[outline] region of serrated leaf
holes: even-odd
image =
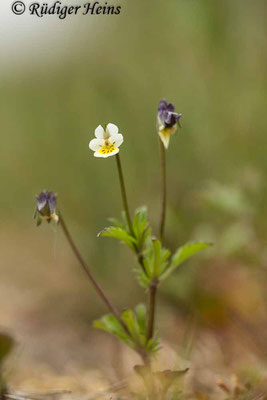
[[[126,230],[120,227],[111,226],[111,227],[106,228],[97,235],[100,237],[108,237],[115,238],[126,244],[133,250],[135,249],[136,239],[131,236]]]
[[[134,218],[132,224],[134,234],[137,241],[137,246],[140,252],[143,248],[146,240],[150,233],[149,224],[147,213],[147,208],[143,206],[144,207],[141,207],[136,210]]]
[[[111,314],[109,314],[104,316],[100,319],[93,322],[93,326],[98,329],[100,329],[115,335],[116,336],[128,344],[130,344],[131,340],[130,336],[126,333],[121,324],[115,316]]]
[[[179,248],[178,249],[172,257],[170,265],[161,277],[161,279],[165,279],[172,271],[186,260],[197,253],[211,246],[212,245],[211,243],[203,242],[190,242]]]
[[[204,249],[211,246],[212,245],[211,243],[203,242],[190,242],[179,248],[176,252],[172,258],[171,264],[170,267],[176,267],[190,257]]]
[[[164,248],[159,240],[151,240],[144,254],[144,260],[143,262],[146,274],[150,281],[155,278],[159,279],[164,271],[165,271],[168,264],[168,260],[171,254],[169,250]],[[140,279],[140,274],[139,277]]]

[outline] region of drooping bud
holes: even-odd
[[[37,227],[41,224],[43,220],[45,220],[49,223],[53,220],[58,223],[59,219],[58,215],[56,213],[56,200],[57,196],[54,192],[50,192],[47,190],[43,190],[40,194],[36,195],[37,203],[36,210],[34,216],[34,217],[37,221]]]
[[[182,115],[176,112],[175,113],[175,108],[173,104],[169,103],[164,99],[162,99],[159,104],[157,117],[158,127],[158,131],[160,138],[163,143],[165,148],[168,149],[171,134],[175,133],[177,129],[177,125],[181,126],[180,123],[180,119]]]

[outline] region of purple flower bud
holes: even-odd
[[[158,123],[158,132],[162,142],[163,142],[165,148],[168,149],[171,134],[175,133],[178,124],[181,128],[180,121],[180,119],[182,115],[175,112],[175,108],[173,104],[169,103],[164,99],[162,99],[159,104],[158,109],[157,119]]]
[[[173,104],[169,103],[169,105],[166,100],[162,99],[159,104],[158,111],[158,123],[160,127],[163,127],[160,129],[166,129],[175,127],[178,124],[180,127],[180,121],[179,121],[182,115],[175,112],[175,108]]]
[[[57,195],[53,192],[50,192],[46,190],[45,190],[40,193],[41,194],[36,195],[37,202],[36,211],[34,216],[37,220],[37,225],[40,225],[43,220],[50,222],[52,219],[58,222],[58,217],[56,213],[56,199]]]

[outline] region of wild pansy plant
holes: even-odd
[[[119,151],[124,139],[117,126],[111,123],[104,127],[100,125],[95,130],[95,138],[90,141],[89,147],[94,153],[94,157],[103,158],[115,156],[119,179],[123,205],[122,221],[112,219],[112,225],[99,232],[98,237],[109,237],[117,239],[127,245],[135,255],[137,262],[134,270],[139,282],[148,294],[148,307],[142,304],[137,305],[134,310],[127,309],[121,313],[113,304],[94,277],[91,270],[85,262],[74,242],[61,213],[58,209],[56,203],[56,195],[52,192],[44,191],[37,196],[37,203],[36,216],[38,225],[44,220],[50,221],[54,220],[60,225],[79,263],[109,310],[109,314],[94,322],[95,327],[106,331],[114,335],[136,351],[142,358],[146,366],[150,365],[151,356],[159,350],[159,340],[156,336],[154,328],[155,322],[156,300],[158,286],[188,258],[211,245],[206,242],[190,242],[179,248],[173,253],[164,247],[163,243],[165,223],[167,190],[166,177],[166,151],[169,145],[170,137],[176,130],[182,115],[175,112],[175,107],[165,100],[161,100],[158,108],[157,121],[157,128],[160,141],[161,169],[162,180],[161,193],[161,212],[158,238],[152,234],[146,207],[137,208],[132,219],[129,208],[122,166]]]

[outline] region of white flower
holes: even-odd
[[[114,155],[119,152],[119,147],[123,142],[123,135],[119,133],[118,134],[119,130],[117,126],[111,123],[109,123],[105,129],[100,125],[96,128],[95,133],[96,138],[92,139],[89,144],[89,148],[94,151],[94,157],[101,157],[106,158]]]

